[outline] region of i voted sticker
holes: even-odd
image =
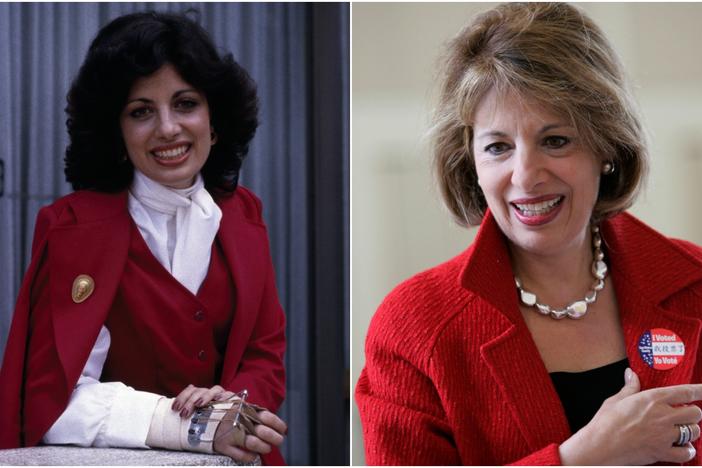
[[[667,329],[660,328],[656,328],[644,332],[639,341],[638,347],[641,357],[648,366],[657,370],[668,370],[678,365],[683,361],[685,353],[685,346],[681,338],[673,332]]]

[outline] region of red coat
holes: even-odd
[[[384,301],[372,320],[366,340],[366,364],[356,388],[356,398],[362,419],[367,464],[372,465],[500,465],[504,464],[559,465],[558,445],[572,435],[562,405],[519,310],[510,262],[504,238],[492,216],[488,214],[472,246],[464,253],[401,284]],[[602,236],[608,247],[611,276],[614,284],[630,364],[641,380],[642,389],[686,383],[702,383],[702,361],[699,357],[700,333],[702,329],[702,250],[686,242],[667,239],[626,213],[602,224]],[[653,370],[641,359],[637,345],[644,331],[661,327],[676,332],[687,348],[683,362],[669,370]],[[690,463],[700,465],[700,442],[696,442],[697,457]]]
[[[127,191],[115,195],[81,190],[62,198],[39,212],[36,223],[31,262],[21,288],[0,373],[0,401],[4,404],[0,416],[0,449],[36,445],[65,408],[111,306],[126,262],[130,239],[131,218],[127,208]],[[266,229],[262,221],[260,201],[249,191],[240,187],[232,196],[216,199],[223,213],[218,238],[236,286],[236,307],[225,355],[220,385],[234,391],[248,389],[251,400],[276,412],[285,396],[283,355],[285,348],[285,319],[277,297]],[[88,301],[77,305],[71,299],[73,278],[85,272],[95,280],[95,289]],[[47,297],[34,297],[33,290],[40,266],[48,262]],[[51,326],[38,328],[35,335],[33,325],[39,317],[48,317]],[[41,351],[27,357],[25,351],[30,346]],[[32,388],[52,388],[51,392],[44,391],[32,392]],[[31,381],[23,382],[24,372]]]

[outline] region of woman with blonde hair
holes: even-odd
[[[367,462],[372,465],[528,464],[637,465],[664,462],[700,464],[697,449],[702,411],[694,402],[702,400],[702,360],[697,360],[702,320],[702,249],[687,242],[668,239],[624,211],[632,205],[646,175],[648,154],[644,133],[621,65],[607,39],[593,21],[572,5],[547,3],[509,3],[487,11],[462,30],[448,45],[434,127],[434,167],[444,200],[460,225],[481,225],[475,241],[466,252],[399,285],[382,303],[371,324],[366,341],[366,364],[355,394],[363,425]]]

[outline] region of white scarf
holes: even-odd
[[[174,189],[157,183],[135,169],[133,182],[129,190],[128,207],[130,213],[151,252],[168,272],[195,295],[207,275],[209,267],[212,245],[220,224],[222,212],[205,188],[202,176],[198,174],[193,185],[185,189]]]

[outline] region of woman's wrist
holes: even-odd
[[[221,419],[225,414],[221,411],[213,411],[209,409],[198,410],[192,417],[182,418],[178,412],[172,410],[173,399],[168,399],[164,397],[159,402],[153,416],[147,437],[146,444],[153,448],[164,448],[172,450],[190,451],[206,453],[214,453],[213,447],[214,435]]]
[[[561,465],[568,466],[583,465],[583,463],[579,461],[575,448],[571,442],[572,437],[568,439],[561,444],[558,449]]]
[[[605,464],[603,460],[598,456],[603,452],[599,449],[595,452],[586,441],[590,440],[587,434],[583,433],[587,431],[587,425],[579,431],[561,444],[558,449],[559,454],[562,466],[588,466]]]

